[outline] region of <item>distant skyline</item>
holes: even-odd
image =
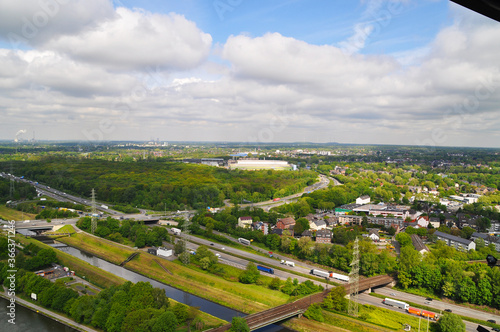
[[[297,0],[280,1],[248,0],[146,0],[141,2],[94,0],[0,0],[0,140],[29,139],[45,140],[114,141],[217,141],[259,143],[286,142],[487,147],[500,147],[500,23],[448,1],[440,0],[363,0],[359,1]]]

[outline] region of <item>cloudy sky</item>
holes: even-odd
[[[0,0],[0,139],[75,140],[97,141],[158,139],[162,141],[321,142],[500,147],[500,23],[445,0],[275,0],[146,0],[142,1],[72,0]]]

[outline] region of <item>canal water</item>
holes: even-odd
[[[230,322],[234,316],[245,316],[245,314],[191,294],[143,276],[137,273],[111,263],[75,248],[69,247],[58,247],[57,249],[65,252],[71,255],[87,262],[92,265],[100,268],[113,274],[121,277],[134,283],[141,281],[150,282],[153,287],[164,289],[168,297],[185,304],[191,306],[199,307],[201,311],[205,312],[214,316]],[[286,328],[278,325],[271,325],[255,331],[262,332],[291,332],[292,330]]]
[[[0,331],[11,332],[76,332],[76,330],[38,313],[24,307],[19,304],[16,304],[16,311],[15,324],[8,323],[9,316],[7,316],[7,306],[10,302],[5,299],[0,297]]]

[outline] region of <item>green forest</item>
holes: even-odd
[[[155,161],[119,162],[73,158],[46,157],[38,161],[13,162],[17,174],[21,174],[28,179],[49,185],[55,188],[88,198],[93,187],[96,191],[98,200],[114,204],[158,210],[182,210],[188,208],[200,209],[208,207],[223,206],[224,200],[229,199],[236,203],[247,201],[257,202],[285,196],[298,192],[316,181],[317,173],[308,170],[292,171],[254,171],[230,170],[202,165]],[[0,170],[7,170],[7,164],[0,162]]]
[[[4,203],[10,200],[30,199],[36,196],[36,192],[35,188],[31,185],[26,183],[14,183],[13,191],[11,196],[11,184],[10,180],[0,177],[0,203]]]

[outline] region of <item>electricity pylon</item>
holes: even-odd
[[[349,299],[348,314],[351,316],[358,317],[358,304],[359,282],[359,247],[358,238],[356,238],[354,242],[353,251],[353,259],[350,265],[351,266],[351,270],[349,274],[349,284],[350,294]]]

